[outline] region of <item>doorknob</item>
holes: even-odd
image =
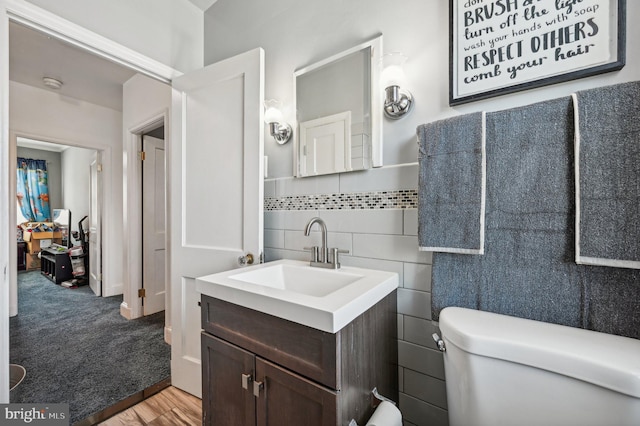
[[[254,263],[254,258],[253,254],[249,253],[246,253],[248,254],[239,257],[238,260],[238,264],[241,266],[250,265]]]

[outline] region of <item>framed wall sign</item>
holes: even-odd
[[[626,0],[450,0],[450,106],[527,89],[585,77],[597,74],[621,69],[625,63],[625,36]]]

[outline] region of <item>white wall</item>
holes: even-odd
[[[285,120],[295,125],[295,112],[291,110],[293,71],[383,33],[384,52],[401,51],[409,57],[405,67],[409,88],[416,100],[415,108],[409,116],[397,121],[384,120],[384,168],[347,174],[298,179],[292,179],[292,144],[277,145],[265,130],[265,155],[269,155],[269,175],[277,178],[265,180],[265,197],[383,191],[417,188],[417,159],[416,126],[453,115],[481,110],[494,111],[564,96],[577,90],[640,79],[640,51],[632,44],[640,35],[640,28],[631,17],[640,16],[640,1],[627,1],[627,65],[620,71],[504,96],[452,108],[448,106],[449,80],[449,0],[407,0],[399,3],[382,0],[313,0],[302,2],[287,0],[244,0],[218,0],[205,14],[205,65],[259,46],[265,48],[266,60],[265,97],[283,100]],[[265,250],[268,261],[279,258],[309,258],[302,249],[304,224],[314,214],[327,219],[330,244],[353,249],[352,255],[343,257],[344,263],[399,272],[401,279],[398,301],[399,323],[400,404],[406,425],[447,425],[446,402],[442,357],[429,337],[438,325],[431,322],[430,299],[430,271],[431,257],[417,251],[417,215],[415,209],[398,209],[389,211],[349,210],[265,211]]]
[[[180,71],[184,72],[202,67],[203,35],[203,12],[187,0],[54,0],[27,0],[34,4],[74,23]]]
[[[71,147],[62,152],[62,180],[63,208],[70,209],[72,216],[72,222],[70,225],[70,231],[78,231],[78,222],[85,216],[89,215],[90,205],[90,166],[96,151],[82,148]],[[84,229],[88,231],[89,223],[90,222],[86,221],[82,224]],[[79,241],[73,240],[73,245],[80,245]]]
[[[384,120],[384,161],[386,165],[415,162],[417,154],[415,131],[418,125],[452,115],[480,110],[497,110],[567,95],[577,90],[620,82],[640,79],[640,52],[633,43],[640,35],[640,27],[630,18],[640,15],[640,1],[627,1],[628,29],[627,65],[620,71],[496,98],[452,108],[448,106],[449,38],[449,0],[407,0],[400,3],[383,0],[314,0],[299,2],[288,0],[271,0],[267,2],[259,0],[218,0],[205,14],[205,65],[259,46],[266,50],[266,98],[277,98],[284,102],[285,119],[293,124],[296,114],[291,110],[293,71],[304,66],[343,50],[382,33],[384,52],[401,51],[409,57],[405,67],[409,88],[416,100],[415,108],[409,116],[395,122]],[[268,142],[273,139],[265,133],[265,155],[269,155],[269,177],[292,176],[292,143],[282,146]]]
[[[133,133],[139,134],[141,129],[160,119],[167,118],[171,103],[171,87],[167,85],[139,74],[133,77],[123,85],[123,126],[122,126],[124,145],[123,159],[124,159],[123,181],[124,201],[124,215],[127,219],[124,224],[124,245],[123,249],[124,259],[123,271],[126,289],[121,310],[124,317],[131,318],[142,316],[137,291],[141,287],[142,267],[142,248],[141,244],[142,224],[139,219],[142,211],[140,182],[141,178],[140,162],[137,157],[137,153],[140,149],[139,140]],[[169,332],[171,324],[170,310],[167,308],[165,315],[165,329]],[[169,123],[165,123],[165,136],[170,134]],[[167,288],[166,301],[170,302],[170,288]],[[170,276],[167,263],[166,277]],[[170,339],[166,333],[166,340]],[[167,217],[168,224],[171,218]],[[167,137],[166,143],[170,143]]]
[[[108,296],[122,293],[122,250],[121,245],[123,229],[122,219],[122,120],[120,112],[92,104],[61,96],[51,92],[10,81],[9,106],[11,112],[9,120],[11,134],[39,140],[62,143],[67,145],[84,147],[103,151],[103,185],[105,210],[103,216],[103,295]]]

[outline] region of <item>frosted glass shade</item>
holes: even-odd
[[[264,101],[265,110],[264,119],[265,123],[269,123],[267,124],[283,121],[283,115],[281,111],[281,102],[277,100],[272,99]]]
[[[381,83],[384,88],[391,86],[398,86],[403,87],[406,81],[403,66],[407,59],[407,57],[401,53],[397,52],[387,54],[383,55],[382,61],[383,65],[383,70],[381,74]]]

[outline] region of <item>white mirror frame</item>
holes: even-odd
[[[380,86],[381,63],[383,43],[381,34],[370,40],[305,67],[295,71],[293,75],[293,105],[294,111],[297,111],[296,82],[298,76],[322,67],[332,62],[364,49],[371,48],[371,76],[370,81],[371,115],[371,167],[375,168],[383,166],[383,142],[382,138],[383,106],[382,92]],[[293,144],[293,168],[295,177],[305,177],[314,175],[302,175],[300,172],[300,157],[299,153],[300,141],[299,126],[296,122],[296,129]]]

